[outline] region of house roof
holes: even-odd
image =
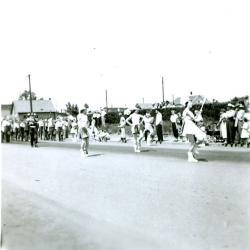
[[[1,104],[1,110],[4,111],[2,110],[7,111],[11,111],[12,105],[13,104]]]
[[[179,97],[175,98],[174,102],[176,106],[177,105],[184,105],[186,101],[191,100],[193,104],[202,104],[204,100],[205,97],[200,95],[191,95],[193,96],[185,97]],[[209,101],[206,97],[205,103],[209,103]]]
[[[56,110],[51,100],[32,100],[32,104],[33,112],[39,113],[40,112],[56,112]],[[28,100],[18,100],[13,102],[13,107],[16,113],[29,113],[30,111],[30,101]]]
[[[152,103],[138,103],[138,104],[141,108],[142,109],[153,109],[154,108]]]

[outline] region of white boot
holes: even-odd
[[[193,157],[193,153],[192,152],[188,152],[188,162],[198,162],[198,160]]]

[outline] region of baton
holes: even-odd
[[[201,108],[200,110],[200,114],[201,113],[204,105],[206,101],[206,97],[205,97]]]

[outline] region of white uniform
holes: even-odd
[[[125,118],[122,116],[120,119],[120,125],[119,126],[121,130],[121,138],[126,138],[125,128],[126,122]]]
[[[80,129],[84,127],[87,128],[88,126],[88,119],[87,115],[81,113],[77,115],[78,127],[79,130],[82,130]]]
[[[193,121],[195,118],[193,113],[187,108],[183,111],[184,126],[183,131],[183,136],[185,136],[189,134],[194,135],[197,139],[201,141],[202,140],[206,139],[206,135]]]

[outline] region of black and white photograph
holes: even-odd
[[[0,187],[1,201],[0,249],[5,250],[250,250],[250,34],[250,6],[247,0],[189,0],[154,0],[102,0],[8,0],[0,3],[0,51],[1,150],[1,183]]]

